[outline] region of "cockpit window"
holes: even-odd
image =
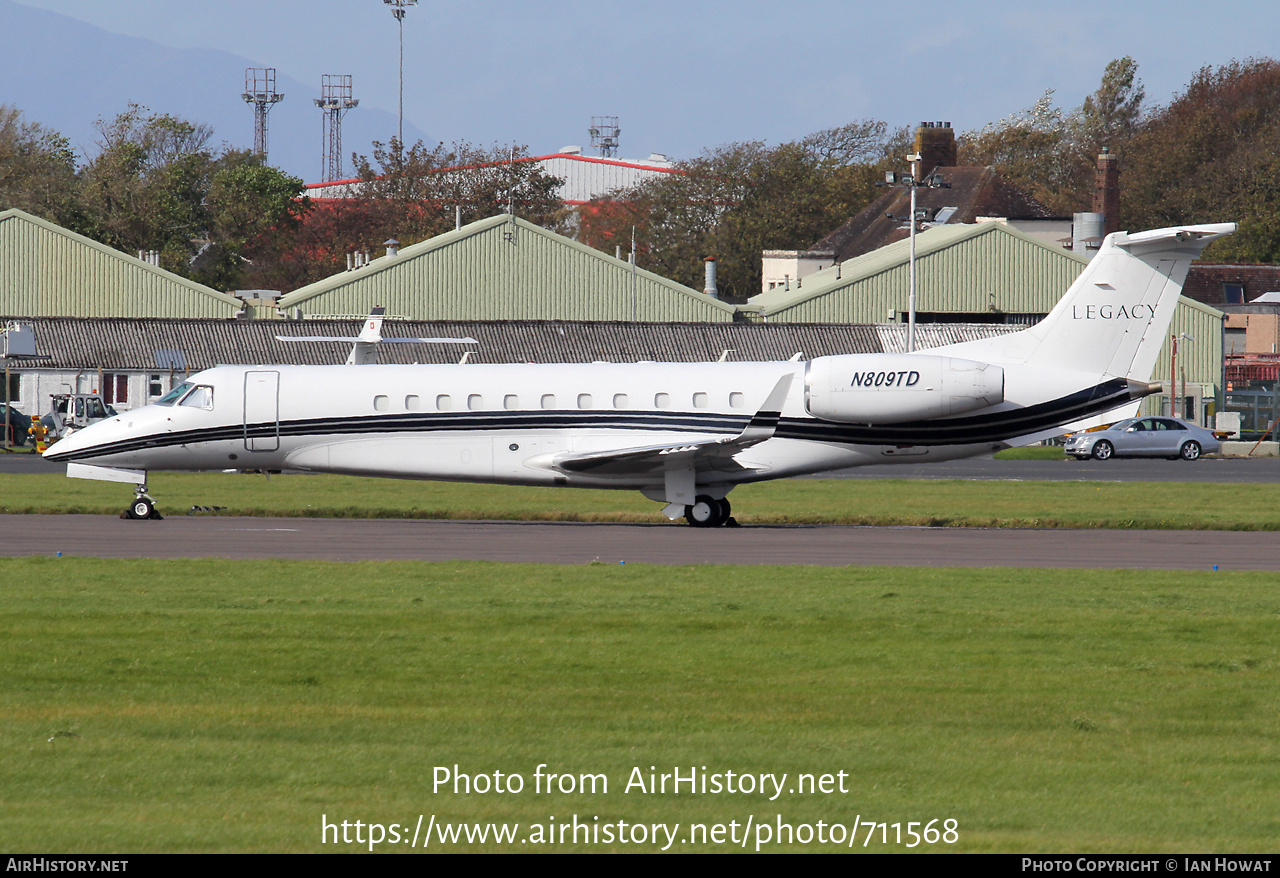
[[[176,387],[155,402],[156,405],[172,406],[187,393],[192,389],[194,385],[184,382]]]
[[[202,385],[197,385],[186,397],[181,400],[180,405],[184,407],[196,407],[208,410],[213,410],[213,387]]]

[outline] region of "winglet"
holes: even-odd
[[[784,405],[794,378],[794,374],[789,373],[782,376],[759,409],[740,435],[729,441],[739,444],[754,444],[765,441],[773,436],[780,418],[782,409]]]

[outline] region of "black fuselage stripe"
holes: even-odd
[[[696,413],[590,412],[563,410],[471,413],[408,413],[229,425],[133,438],[62,455],[49,454],[51,460],[74,460],[206,442],[242,440],[252,438],[359,435],[383,433],[494,432],[593,429],[641,430],[651,432],[698,432],[737,435],[753,420],[747,416]],[[807,418],[777,418],[775,437],[856,445],[962,445],[1004,441],[1100,413],[1130,401],[1126,380],[1116,379],[1052,401],[1023,408],[956,418],[927,420],[880,426],[837,423]],[[767,426],[777,416],[769,412],[758,425]]]

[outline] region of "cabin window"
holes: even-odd
[[[709,403],[708,393],[702,392],[695,392],[692,396],[692,403],[695,408],[707,408]]]
[[[554,394],[543,394],[541,398],[541,408],[545,410],[556,409],[556,398]]]
[[[376,411],[385,411],[389,410],[389,397],[385,395],[375,395],[373,402],[373,406]]]
[[[184,382],[156,401],[155,405],[172,406],[188,392],[192,389],[194,385]]]
[[[629,402],[627,394],[623,393],[614,394],[613,401],[613,407],[616,409],[627,409]]]
[[[184,407],[194,407],[212,411],[214,407],[214,396],[212,387],[199,385],[181,401],[180,405]]]
[[[509,410],[517,410],[519,407],[519,403],[518,396],[514,394],[508,394],[504,396],[504,409]]]
[[[589,393],[580,393],[577,398],[577,405],[579,409],[592,409],[592,395]]]
[[[405,398],[405,409],[408,411],[421,411],[422,407],[421,398],[417,395],[407,395]]]
[[[439,394],[436,398],[436,409],[439,411],[446,411],[451,410],[452,406],[451,398],[449,394]]]
[[[654,401],[655,408],[662,409],[670,408],[670,398],[668,393],[660,392],[655,394]]]
[[[743,408],[745,404],[744,394],[741,392],[731,392],[729,395],[729,404],[731,408]]]
[[[481,410],[483,406],[483,399],[481,394],[470,394],[467,398],[467,405],[468,409],[474,411]]]

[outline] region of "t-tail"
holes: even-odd
[[[1234,223],[1182,226],[1135,233],[1116,232],[1106,237],[1099,251],[1049,314],[1036,325],[1016,334],[954,346],[949,352],[997,363],[1067,370],[1145,383],[1149,381],[1159,352],[1168,333],[1190,265],[1209,243],[1237,230]]]

